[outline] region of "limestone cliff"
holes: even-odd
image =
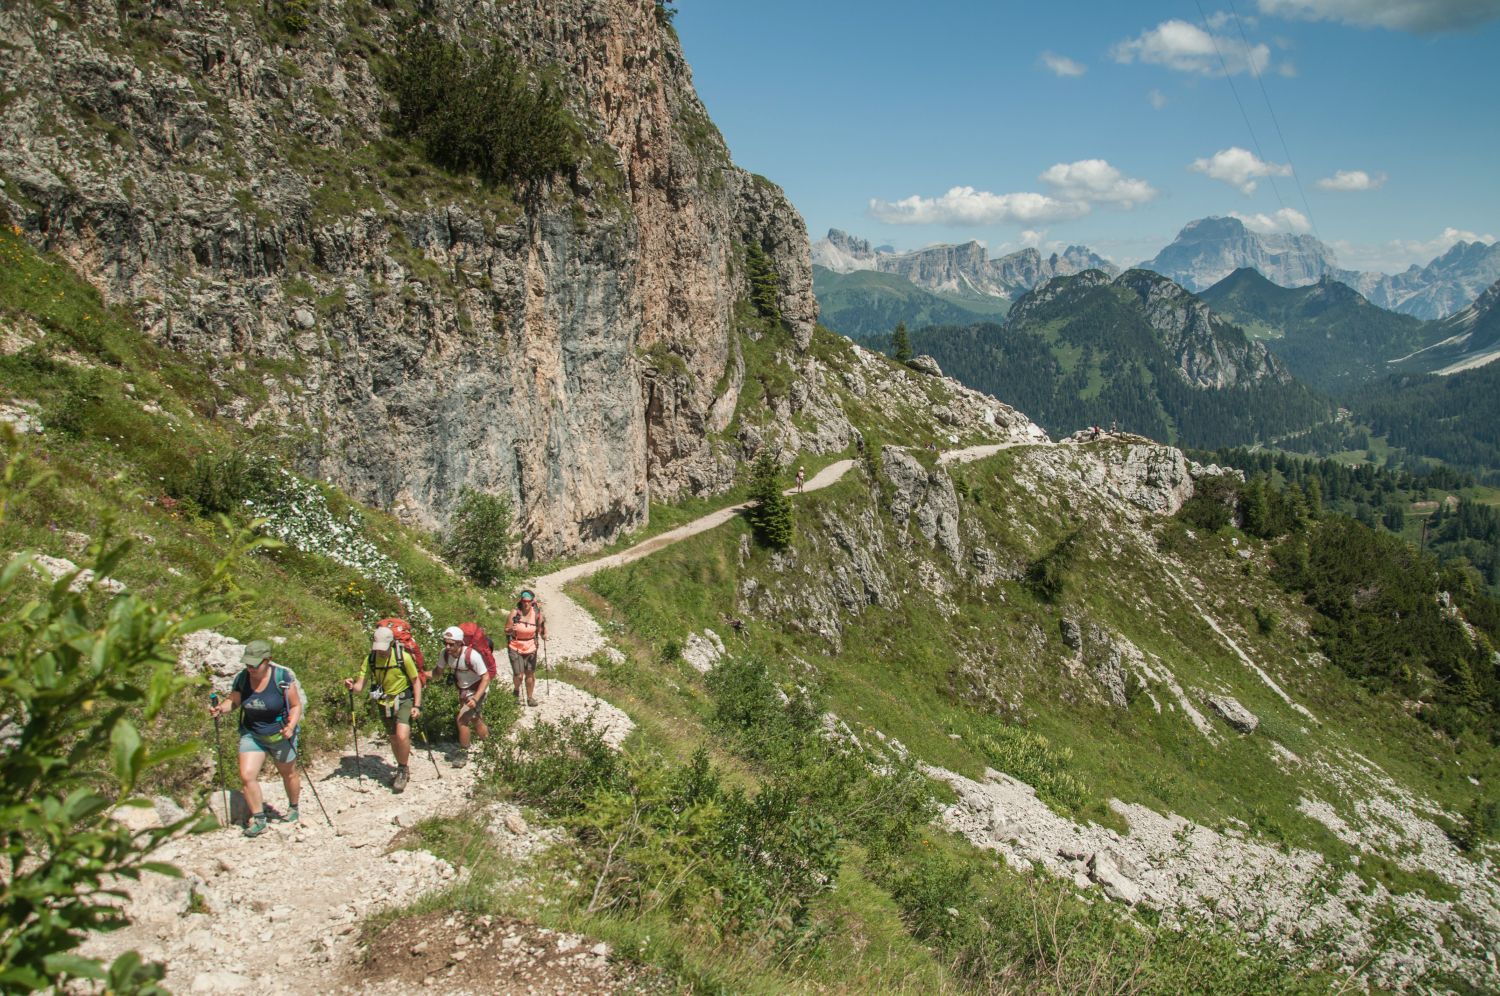
[[[705,435],[725,429],[736,407],[734,303],[747,292],[743,245],[758,243],[777,270],[780,315],[805,350],[816,315],[805,227],[776,186],[738,170],[695,94],[678,40],[653,0],[524,0],[498,5],[472,0],[227,4],[79,0],[70,4],[28,3],[0,8],[7,56],[0,69],[0,208],[34,243],[67,256],[113,302],[129,303],[157,341],[212,356],[225,386],[217,415],[278,427],[303,469],[425,525],[440,525],[462,486],[511,495],[526,555],[549,556],[601,543],[644,520],[648,498],[724,488],[734,463],[714,453]],[[588,148],[573,170],[523,189],[494,188],[438,170],[392,134],[389,99],[381,85],[404,24],[418,14],[451,39],[508,48],[530,67],[559,81]],[[250,360],[277,360],[264,403],[231,388],[234,371]]]

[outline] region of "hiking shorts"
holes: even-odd
[[[382,704],[377,703],[377,707],[383,721],[388,736],[394,736],[398,725],[410,726],[413,703],[413,698],[408,695],[402,695],[397,703],[389,708]]]
[[[242,732],[239,740],[238,753],[262,753],[270,755],[275,762],[282,764],[293,762],[297,756],[294,738],[283,737],[275,741],[267,742],[248,732]]]
[[[513,677],[518,677],[524,674],[535,674],[537,661],[537,651],[523,654],[509,647],[507,649]]]
[[[480,717],[483,704],[489,693],[488,687],[483,694],[478,697],[472,706],[465,707],[462,702],[468,694],[468,690],[459,688],[460,701],[459,716],[460,721],[467,719],[470,725],[477,721]]]

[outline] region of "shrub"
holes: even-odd
[[[432,162],[459,173],[475,173],[490,184],[539,181],[573,167],[578,160],[579,130],[565,106],[558,85],[529,71],[514,56],[500,49],[480,53],[443,39],[435,28],[425,25],[410,30],[400,42],[393,73],[385,81],[396,101],[395,131],[418,141]]]
[[[179,876],[176,867],[151,860],[152,852],[185,829],[207,829],[197,813],[154,829],[134,832],[112,819],[114,807],[151,805],[134,791],[144,773],[197,749],[193,742],[153,750],[142,737],[139,724],[151,724],[174,697],[194,682],[178,673],[173,646],[182,635],[220,622],[221,616],[182,617],[179,605],[168,611],[129,593],[116,595],[104,610],[94,584],[70,591],[79,572],[71,572],[51,584],[40,598],[29,597],[26,553],[13,558],[0,574],[0,731],[6,746],[0,765],[0,851],[7,865],[0,890],[0,990],[19,991],[62,988],[69,979],[103,980],[109,992],[156,992],[164,970],[129,951],[108,967],[73,952],[89,932],[115,930],[128,923],[112,880],[137,879],[146,871]],[[90,550],[89,568],[100,578],[117,567],[130,544],[112,544],[106,530]],[[0,522],[16,487],[18,460],[11,458],[0,481]],[[226,580],[226,560],[192,596],[191,603],[203,606]],[[234,544],[237,553],[252,545],[243,535]]]
[[[745,247],[745,260],[751,302],[760,318],[779,323],[781,316],[779,305],[780,278],[772,260],[760,245],[754,242],[746,242]]]
[[[514,518],[509,498],[465,488],[461,492],[450,521],[444,547],[445,556],[477,584],[488,587],[500,584],[508,575],[507,563],[513,540],[510,530]]]
[[[794,536],[791,501],[784,493],[784,483],[781,476],[781,468],[769,451],[763,450],[752,467],[749,494],[752,504],[746,515],[759,542],[774,549],[785,549],[790,545]]]
[[[190,466],[178,466],[165,480],[165,491],[176,499],[191,502],[194,510],[203,515],[236,514],[244,511],[244,501],[261,495],[266,465],[262,460],[249,458],[236,451],[224,455],[200,454]]]
[[[604,741],[602,732],[591,715],[582,720],[565,718],[556,724],[538,723],[500,745],[493,765],[487,767],[486,778],[493,786],[506,788],[519,799],[535,804],[556,815],[581,812],[597,792],[616,790],[622,783],[621,756]]]
[[[897,362],[904,363],[913,358],[913,351],[909,335],[904,322],[898,322],[891,338],[891,355]]]

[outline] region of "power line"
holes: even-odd
[[[1263,162],[1267,162],[1266,158],[1260,146],[1253,126],[1235,85],[1223,54],[1210,27],[1200,0],[1195,1],[1205,32],[1209,38],[1246,126],[1257,156]],[[1273,174],[1268,172],[1266,178],[1270,184],[1279,206],[1284,211],[1285,207]],[[1253,63],[1249,60],[1247,51],[1247,61],[1253,70]]]
[[[1280,142],[1289,167],[1315,237],[1321,239],[1312,211],[1281,128],[1262,78],[1255,66],[1253,59],[1246,59],[1259,87]],[[1228,0],[1230,9],[1243,42],[1248,53],[1249,43],[1243,25],[1232,0]]]

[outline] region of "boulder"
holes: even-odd
[[[1253,733],[1260,723],[1257,717],[1231,696],[1210,696],[1206,703],[1233,728],[1242,733]]]
[[[1109,853],[1101,851],[1093,854],[1088,861],[1088,874],[1093,881],[1099,884],[1107,896],[1112,899],[1134,905],[1140,902],[1143,897],[1141,887],[1126,876]]]
[[[914,371],[932,376],[940,377],[944,376],[940,366],[933,356],[922,354],[907,361],[907,366]]]
[[[1061,637],[1065,645],[1074,650],[1079,650],[1082,646],[1082,635],[1081,628],[1076,621],[1065,618],[1059,622]]]

